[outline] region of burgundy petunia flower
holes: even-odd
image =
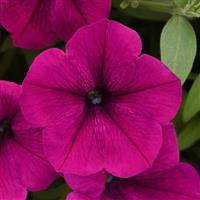
[[[178,154],[179,154],[178,147],[176,140],[176,135],[174,130],[172,126],[166,126],[163,131],[163,140],[164,142],[159,154],[159,155],[154,163],[152,168],[134,177],[126,179],[119,178],[111,176],[106,176],[105,172],[100,173],[86,177],[82,177],[74,175],[66,175],[66,180],[74,191],[67,196],[67,200],[196,200],[200,199],[200,178],[198,174],[190,165],[183,163],[178,163],[179,159]]]
[[[67,45],[67,52],[66,53],[58,49],[51,49],[44,52],[36,58],[29,71],[23,85],[23,91],[21,99],[22,109],[27,119],[36,124],[45,127],[43,138],[45,152],[49,160],[58,171],[81,175],[87,175],[95,173],[105,169],[111,174],[122,177],[127,177],[132,176],[150,167],[157,156],[162,143],[162,135],[161,124],[166,124],[175,116],[181,101],[181,85],[179,79],[168,70],[165,65],[155,58],[148,55],[143,55],[139,56],[142,46],[140,38],[136,32],[116,22],[104,19],[96,23],[80,29],[72,38]]]
[[[83,26],[94,22],[102,18],[108,17],[110,11],[111,5],[111,0],[94,0],[90,1],[86,0],[3,0],[5,1],[0,0],[0,24],[10,33],[14,43],[16,46],[29,49],[35,49],[49,47],[47,46],[52,45],[56,38],[61,40],[66,41],[73,35],[76,30]]]
[[[5,200],[22,200],[26,199],[26,189],[33,191],[38,191],[47,188],[50,183],[58,176],[50,165],[44,158],[42,144],[42,136],[41,134],[42,130],[28,123],[23,117],[19,107],[19,97],[21,93],[21,88],[19,85],[9,82],[4,81],[0,81],[0,161],[0,199]]]

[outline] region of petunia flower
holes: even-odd
[[[200,199],[200,178],[197,172],[189,164],[183,163],[178,163],[179,159],[178,154],[179,153],[177,144],[176,139],[175,131],[171,125],[164,127],[163,135],[163,139],[164,143],[157,158],[154,163],[152,168],[134,177],[129,178],[125,179],[115,177],[108,175],[106,176],[105,172],[100,173],[86,177],[81,177],[76,175],[72,175],[66,174],[65,176],[68,183],[74,191],[67,196],[66,200],[196,200]]]
[[[142,46],[140,38],[136,32],[114,21],[103,19],[98,22],[80,29],[67,44],[66,53],[56,48],[45,51],[35,59],[23,83],[23,92],[21,98],[21,104],[24,115],[31,122],[45,128],[43,134],[44,152],[57,171],[81,175],[93,174],[104,169],[115,176],[126,177],[132,176],[150,167],[157,156],[162,143],[162,134],[161,125],[167,123],[175,116],[181,101],[181,85],[179,79],[169,71],[167,67],[155,58],[145,54],[140,56]]]
[[[13,41],[16,46],[29,49],[36,49],[48,47],[50,45],[57,39],[61,40],[66,41],[73,35],[76,30],[83,26],[94,22],[102,18],[108,17],[110,11],[111,5],[111,0],[93,0],[91,1],[85,0],[22,0],[0,0],[0,23],[11,35]]]
[[[37,128],[26,121],[22,115],[19,105],[19,97],[21,93],[21,86],[14,83],[4,81],[0,81],[0,161],[0,200],[22,200],[26,199],[27,194],[26,189],[33,191],[38,191],[47,188],[48,186],[57,176],[52,166],[45,160],[43,152],[42,143],[42,132],[41,128]]]

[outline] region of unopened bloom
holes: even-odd
[[[67,44],[66,53],[56,48],[48,50],[39,55],[32,64],[23,84],[23,90],[21,100],[22,110],[28,120],[45,128],[43,134],[44,150],[49,160],[56,169],[61,172],[83,175],[88,175],[105,169],[111,174],[122,177],[132,176],[150,167],[157,156],[162,143],[162,135],[161,124],[167,124],[175,115],[181,101],[181,85],[179,79],[173,74],[157,59],[145,54],[140,56],[142,46],[140,38],[136,32],[116,22],[105,19],[80,29]]]
[[[103,18],[108,17],[110,11],[111,5],[111,0],[94,0],[90,1],[86,0],[25,0],[21,1],[17,0],[0,0],[0,24],[10,33],[14,43],[16,46],[29,49],[35,49],[48,47],[50,45],[57,39],[61,40],[66,41],[71,37],[76,30],[83,26],[94,22],[99,19]]]
[[[41,129],[37,128],[26,121],[23,116],[20,110],[19,103],[19,97],[21,93],[21,86],[14,83],[4,81],[0,81],[0,199],[5,200],[15,200],[13,199],[21,200],[26,199],[27,194],[26,189],[33,191],[41,190],[47,188],[50,183],[57,177],[57,175],[52,167],[45,159],[43,154]]]
[[[81,177],[76,175],[72,175],[66,174],[65,176],[67,181],[74,191],[67,196],[67,200],[196,200],[200,199],[200,178],[197,172],[189,164],[183,163],[178,163],[179,159],[178,154],[178,146],[176,140],[176,136],[172,126],[168,126],[164,127],[163,134],[163,139],[164,143],[155,162],[154,163],[152,168],[134,177],[124,179],[111,176],[110,175],[106,176],[106,173],[100,173],[86,177]]]

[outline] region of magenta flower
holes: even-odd
[[[4,81],[0,81],[0,161],[0,199],[8,200],[13,200],[15,199],[20,200],[26,199],[26,189],[33,191],[41,190],[46,188],[57,176],[53,169],[50,165],[44,158],[42,147],[42,140],[41,129],[36,128],[32,125],[28,123],[24,119],[20,110],[18,101],[21,93],[21,87],[13,83],[8,82]]]
[[[46,127],[43,135],[44,149],[49,160],[59,172],[63,172],[81,175],[87,175],[95,173],[105,169],[111,174],[122,177],[127,177],[132,176],[150,167],[157,156],[162,143],[162,135],[161,124],[167,123],[175,116],[181,101],[181,85],[179,79],[174,75],[157,59],[147,55],[139,56],[142,46],[140,38],[136,32],[116,22],[104,19],[94,24],[85,27],[79,30],[72,38],[67,45],[67,53],[55,48],[46,51],[37,57],[31,67],[23,84],[23,93],[21,99],[22,109],[27,119],[38,125]]]
[[[29,49],[35,49],[48,47],[50,45],[57,39],[61,40],[66,41],[73,35],[76,30],[85,25],[96,21],[102,18],[108,17],[110,11],[111,5],[111,0],[93,0],[91,1],[85,0],[25,0],[21,1],[17,0],[5,0],[0,2],[0,24],[10,33],[14,43],[16,46]]]
[[[126,179],[119,178],[110,176],[106,177],[105,173],[100,173],[86,177],[81,177],[73,175],[66,175],[66,179],[67,181],[74,191],[67,196],[67,200],[195,200],[200,199],[200,179],[198,174],[190,165],[182,163],[178,164],[179,159],[178,155],[178,151],[175,132],[172,126],[166,126],[163,131],[163,139],[164,143],[156,160],[154,163],[152,168],[134,177]]]

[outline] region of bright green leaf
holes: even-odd
[[[179,140],[180,150],[182,151],[190,147],[197,142],[200,138],[200,117],[198,114],[196,117],[191,120],[181,132],[179,136]]]
[[[160,44],[161,48],[161,58],[164,63],[181,79],[182,83],[184,83],[190,72],[192,68],[195,57],[196,56],[197,46],[196,36],[194,30],[189,21],[185,18],[184,17],[175,15],[169,20],[163,29],[161,36],[161,40]]]
[[[175,4],[178,6],[183,8],[187,5],[188,1],[189,0],[175,0]]]
[[[186,101],[183,112],[183,117],[184,121],[189,121],[196,113],[200,111],[200,73],[195,80],[190,90],[187,98]]]

